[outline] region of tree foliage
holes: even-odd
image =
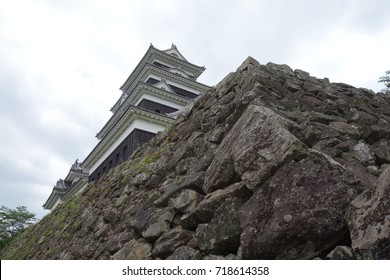
[[[25,206],[20,206],[15,209],[10,209],[5,206],[1,206],[0,211],[0,249],[4,248],[10,241],[20,233],[27,227],[32,224],[36,222],[35,214],[28,211]]]
[[[385,91],[389,91],[390,89],[390,70],[385,72],[385,76],[380,77],[378,82],[383,83],[384,83],[386,87]]]

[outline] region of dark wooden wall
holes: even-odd
[[[114,167],[128,159],[133,152],[140,146],[145,143],[146,143],[156,135],[151,132],[146,131],[139,129],[134,129],[118,147],[107,157],[104,161],[89,177],[90,182],[97,180],[105,173]]]
[[[136,106],[138,107],[146,109],[151,111],[157,113],[165,114],[174,112],[178,110],[178,109],[165,105],[159,103],[146,99],[142,99],[142,101]]]

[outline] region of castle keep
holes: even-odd
[[[141,60],[121,87],[122,94],[111,109],[113,114],[96,136],[99,142],[81,164],[76,160],[65,179],[58,180],[49,197],[43,206],[46,209],[51,209],[74,194],[84,189],[89,182],[97,180],[105,173],[115,166],[128,159],[135,149],[148,141],[159,132],[175,122],[176,117],[180,111],[210,88],[205,85],[197,82],[197,78],[204,72],[205,68],[188,62],[173,43],[170,49],[160,50],[151,45]]]

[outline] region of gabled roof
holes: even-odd
[[[176,103],[179,105],[184,106],[188,104],[192,100],[184,96],[178,94],[173,91],[168,91],[160,87],[160,88],[156,87],[155,85],[151,85],[143,82],[138,82],[137,85],[130,95],[123,102],[119,104],[113,115],[111,117],[103,127],[95,136],[100,140],[104,137],[117,122],[127,111],[130,107],[135,105],[135,101],[145,92]],[[159,82],[163,85],[165,83]]]
[[[172,43],[171,48],[166,50],[161,50],[164,52],[168,54],[178,58],[182,60],[187,61],[181,53],[180,53],[175,44]]]
[[[175,83],[184,85],[200,93],[203,93],[210,89],[210,87],[204,84],[197,82],[197,81],[171,71],[168,69],[162,68],[148,62],[147,62],[142,65],[142,68],[138,69],[137,80],[133,80],[133,81],[122,88],[123,93],[119,99],[112,108],[111,110],[114,114],[123,102],[127,97],[127,96],[132,94],[132,92],[137,85],[137,81],[143,81],[150,75],[155,75],[168,80]]]
[[[59,201],[64,193],[65,192],[60,192],[57,190],[53,188],[53,189],[50,195],[47,200],[43,205],[43,208],[48,210],[52,209],[55,204]]]
[[[66,182],[65,180],[61,179],[59,179],[56,184],[53,188],[54,189],[61,192],[65,192],[69,187]]]
[[[85,187],[88,183],[88,176],[84,176],[84,177],[79,178],[77,182],[74,184],[72,186],[69,190],[62,195],[61,200],[65,201],[66,200],[70,198],[75,194]]]
[[[47,200],[43,205],[43,208],[48,210],[53,208],[53,207],[61,198],[64,193],[68,190],[68,186],[66,186],[65,182],[63,179],[59,179],[56,184],[53,188],[51,193]]]
[[[174,92],[172,89],[167,83],[165,79],[162,79],[161,81],[153,85],[155,87],[171,93],[175,93]]]
[[[204,66],[199,66],[191,63],[186,60],[177,49],[176,47],[163,51],[156,48],[151,44],[149,48],[141,60],[130,75],[123,84],[120,88],[120,90],[125,91],[129,86],[132,83],[136,80],[138,75],[142,71],[144,63],[152,63],[154,59],[158,57],[162,59],[166,59],[166,60],[171,62],[176,65],[180,65],[182,70],[191,72],[195,79],[201,75],[204,72],[205,68]],[[167,52],[168,51],[172,54],[168,54]],[[171,55],[176,54],[177,56]]]
[[[73,163],[68,174],[65,178],[64,181],[67,182],[73,182],[74,180],[78,180],[79,178],[84,177],[89,175],[89,172],[81,167],[80,162],[79,164],[78,160],[77,158],[74,164]]]
[[[61,179],[58,180],[56,186],[54,186],[52,191],[46,202],[43,204],[43,208],[49,210],[51,210],[58,202],[66,200],[71,197],[85,186],[88,182],[88,174],[83,174],[85,175],[79,178],[78,179],[76,183],[70,186],[66,186],[65,181]]]

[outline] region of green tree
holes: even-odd
[[[15,209],[10,209],[5,206],[1,206],[0,211],[0,249],[4,248],[10,241],[20,233],[27,227],[32,224],[36,222],[35,214],[28,211],[25,206],[20,206]]]
[[[381,77],[380,77],[378,82],[383,83],[384,83],[386,87],[387,88],[383,91],[388,92],[390,91],[390,70],[385,72],[386,75]]]

